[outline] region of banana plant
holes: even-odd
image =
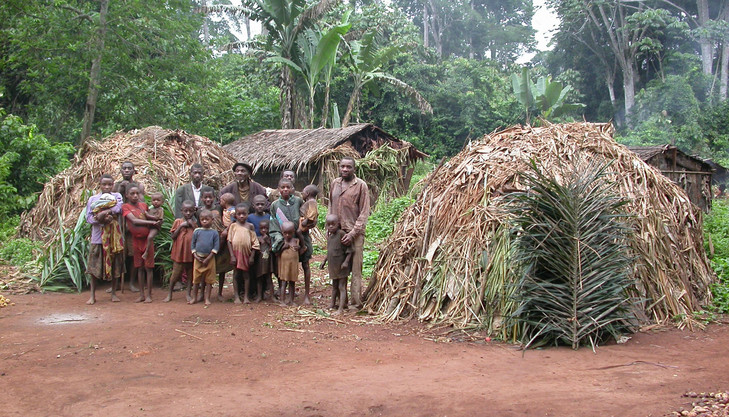
[[[540,77],[536,84],[530,79],[528,68],[522,68],[521,74],[512,74],[511,79],[513,91],[519,101],[524,107],[526,114],[526,123],[530,124],[530,112],[536,111],[540,113],[540,117],[547,120],[554,117],[558,117],[572,111],[586,107],[581,103],[566,103],[565,100],[572,87],[568,85],[564,86],[559,81],[552,81],[551,76],[544,77]]]

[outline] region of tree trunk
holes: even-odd
[[[246,17],[244,17],[244,23],[246,30],[246,40],[250,40],[251,38],[251,22],[250,18]]]
[[[99,24],[95,41],[95,50],[96,54],[92,62],[89,77],[89,84],[82,125],[82,131],[80,141],[81,145],[90,136],[94,119],[101,79],[101,63],[103,55],[107,28],[106,21],[109,5],[109,0],[101,0],[100,5]]]
[[[635,102],[635,77],[636,71],[635,64],[634,60],[629,61],[623,71],[623,85],[624,91],[625,111],[626,120],[630,114]]]
[[[349,100],[345,114],[342,120],[341,127],[343,128],[348,126],[356,101],[358,100],[361,89],[361,86],[359,86],[359,83],[355,83],[355,87]]]
[[[282,69],[280,91],[281,129],[292,129],[294,125],[295,119],[293,102],[294,98],[294,87],[293,78],[289,67],[284,65]]]
[[[428,40],[429,39],[428,32],[429,31],[428,24],[428,20],[429,18],[427,9],[427,5],[423,4],[423,46],[427,49],[429,45]]]
[[[705,75],[711,75],[712,73],[714,51],[712,42],[705,34],[701,34],[699,38],[701,53],[702,70]],[[698,23],[700,28],[705,27],[709,20],[709,9],[708,0],[697,0],[698,16]]]
[[[729,42],[725,41],[724,40],[721,52],[721,59],[720,82],[720,101],[724,101],[728,98],[727,96],[728,92],[729,72]]]

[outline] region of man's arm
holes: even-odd
[[[357,235],[364,235],[367,221],[368,217],[370,213],[370,200],[368,188],[366,184],[362,179],[357,179],[360,181],[359,194],[358,199],[360,203],[360,210],[359,215],[357,219],[353,228],[353,232]]]

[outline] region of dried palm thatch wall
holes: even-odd
[[[181,130],[171,130],[154,126],[127,132],[120,131],[100,141],[87,141],[75,156],[71,166],[51,179],[45,186],[35,207],[21,217],[20,234],[48,242],[53,239],[59,227],[58,210],[66,227],[72,227],[85,205],[89,194],[97,192],[99,177],[104,174],[110,174],[121,181],[120,167],[123,162],[131,160],[137,170],[133,180],[143,183],[147,192],[157,189],[157,184],[172,189],[189,180],[189,171],[192,164],[200,163],[206,167],[205,183],[219,189],[233,179],[231,169],[236,160],[218,144],[204,137],[193,135]]]
[[[356,124],[344,128],[332,129],[306,129],[266,130],[244,137],[223,147],[240,161],[249,163],[254,171],[254,179],[264,185],[275,189],[282,170],[294,170],[297,174],[297,188],[301,189],[306,184],[316,184],[324,191],[321,195],[326,196],[329,182],[338,176],[337,161],[345,156],[353,157],[359,161],[367,155],[384,147],[390,150],[382,150],[381,158],[371,158],[363,162],[368,166],[358,171],[370,173],[368,177],[364,178],[373,189],[373,197],[379,196],[379,190],[390,189],[397,193],[407,190],[412,172],[411,168],[416,161],[427,156],[409,143],[398,139],[371,124]]]
[[[636,314],[644,322],[665,322],[679,317],[683,325],[692,325],[692,313],[710,299],[709,285],[715,278],[704,253],[701,210],[691,203],[684,192],[656,169],[646,164],[635,154],[612,139],[613,127],[608,124],[575,123],[562,125],[547,125],[539,128],[515,127],[486,136],[463,151],[424,180],[425,186],[414,205],[404,212],[390,238],[382,249],[366,293],[368,309],[389,319],[416,317],[421,320],[449,323],[458,326],[481,326],[496,334],[513,339],[516,329],[503,325],[516,306],[512,297],[514,276],[508,255],[510,250],[503,226],[507,219],[502,196],[510,192],[524,189],[518,173],[527,171],[528,159],[533,158],[545,169],[574,162],[578,158],[587,158],[597,163],[613,162],[609,169],[611,180],[617,182],[622,195],[631,201],[627,206],[634,232],[629,243],[636,258],[632,272],[635,279],[633,294],[638,301]],[[545,174],[558,175],[559,169]]]

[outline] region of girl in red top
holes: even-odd
[[[151,227],[159,228],[163,220],[150,221],[146,219],[145,212],[149,209],[145,202],[139,202],[140,196],[139,188],[135,185],[128,188],[126,193],[127,203],[122,205],[122,214],[126,221],[127,229],[132,236],[133,256],[133,265],[137,272],[138,283],[140,290],[140,296],[135,302],[139,302],[143,301],[147,303],[152,302],[151,293],[151,287],[153,275],[154,259],[154,246],[150,246],[146,260],[142,256],[147,248],[147,237]],[[145,276],[146,278],[146,296],[145,293]]]

